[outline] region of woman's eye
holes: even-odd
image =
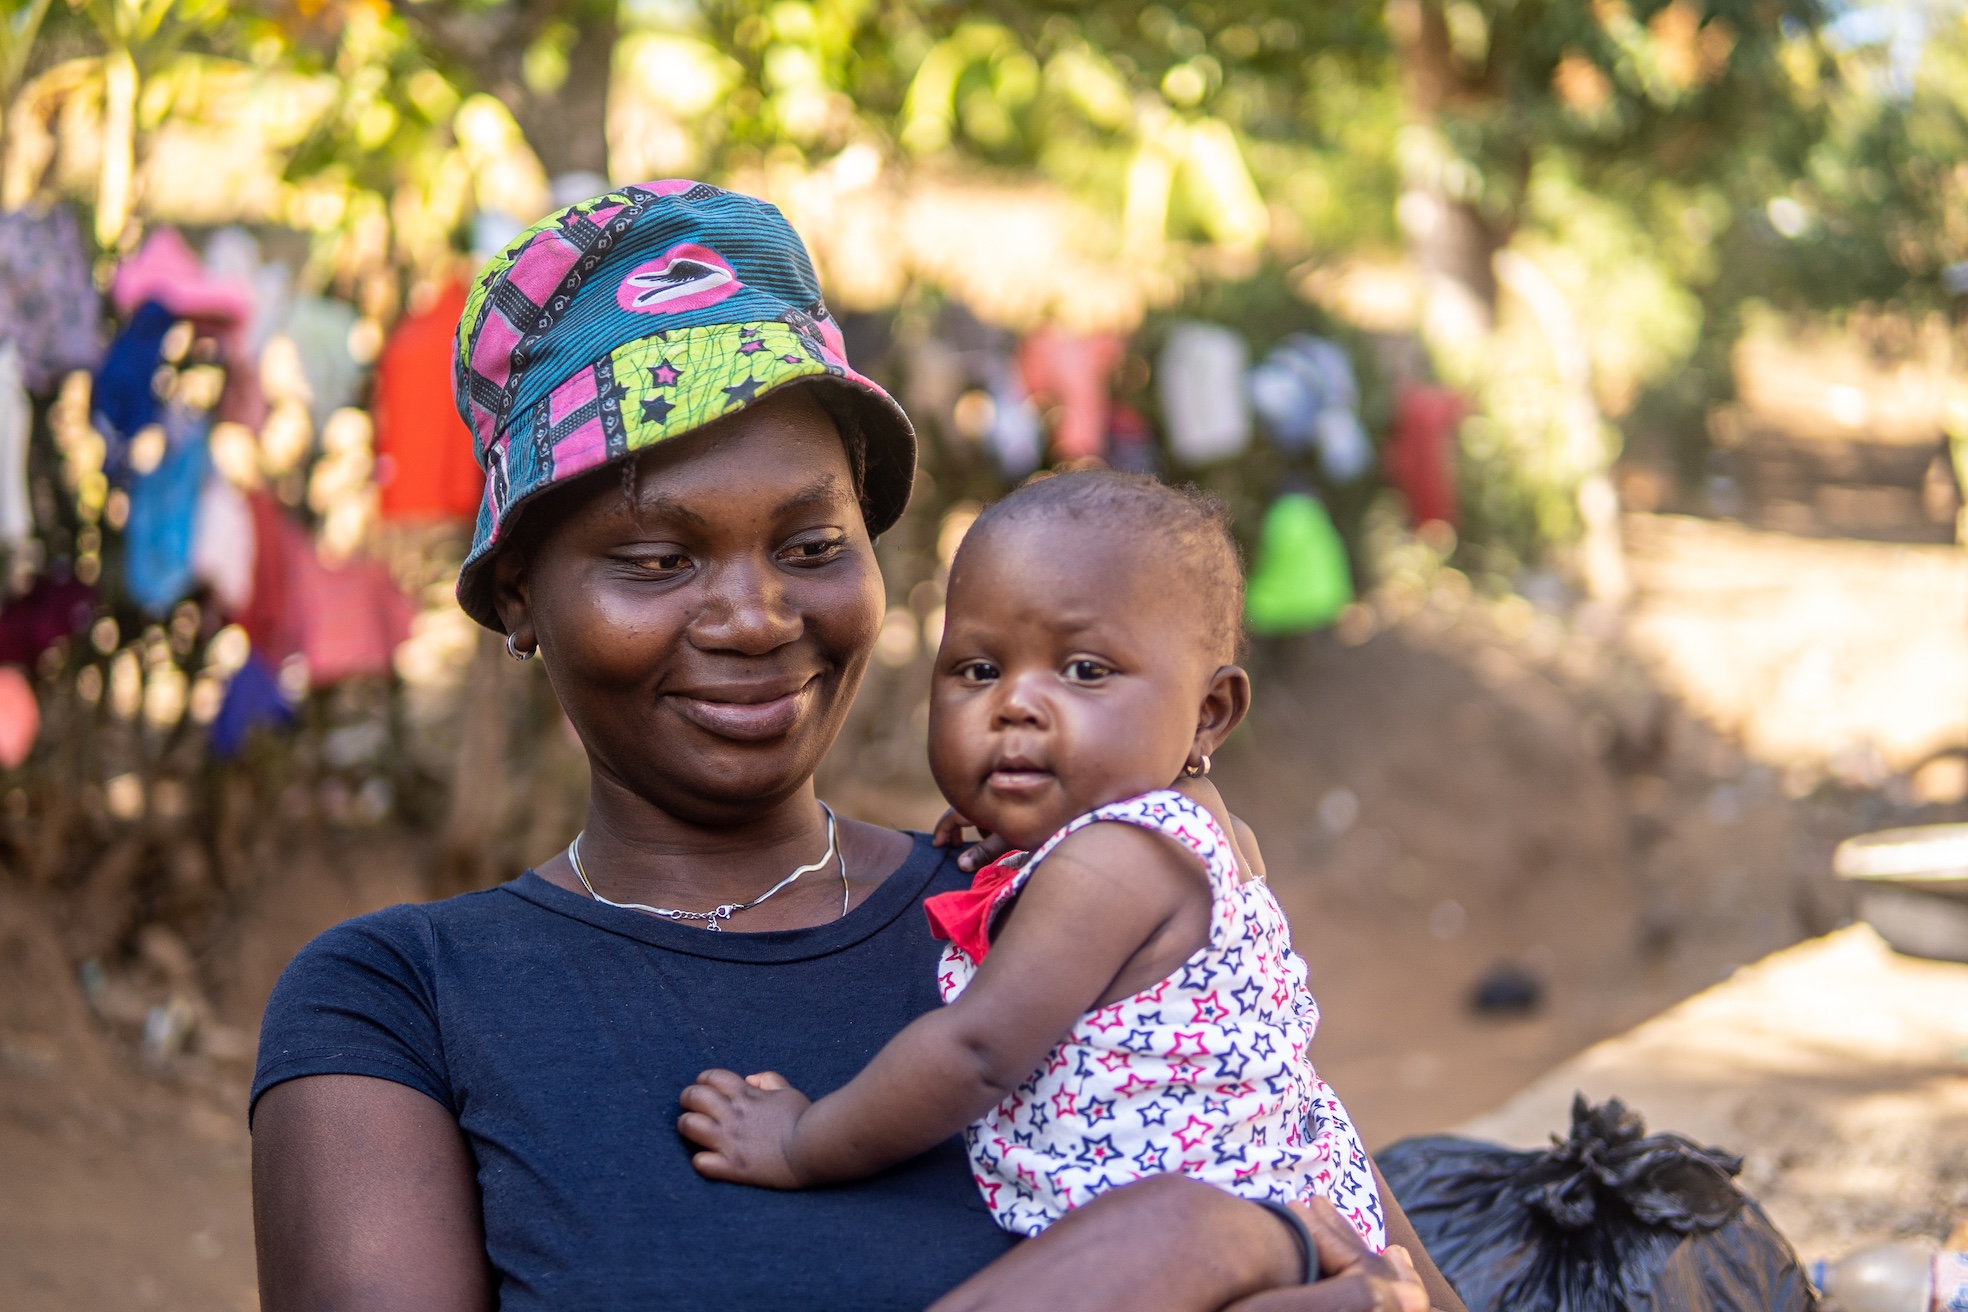
[[[784,559],[797,564],[824,562],[835,558],[844,547],[844,540],[835,538],[796,542],[784,549],[781,554]]]
[[[1080,659],[1069,662],[1065,669],[1065,675],[1072,682],[1097,682],[1112,672],[1109,668],[1097,661],[1089,659]]]
[[[682,552],[667,551],[642,556],[636,559],[634,563],[642,571],[654,574],[669,574],[676,573],[688,568],[691,562],[689,556]]]

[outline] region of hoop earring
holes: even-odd
[[[508,633],[505,640],[507,654],[516,661],[524,662],[533,659],[537,654],[537,646],[534,650],[522,651],[518,648],[516,641],[516,634]]]
[[[1206,753],[1201,756],[1200,765],[1185,765],[1183,773],[1186,777],[1198,777],[1207,776],[1211,770],[1211,757]]]

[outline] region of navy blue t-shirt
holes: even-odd
[[[776,1070],[815,1098],[846,1083],[909,1021],[938,1005],[934,970],[940,951],[920,907],[923,897],[968,883],[949,855],[919,835],[905,863],[844,919],[815,929],[718,934],[595,903],[529,873],[502,887],[423,905],[402,905],[351,920],[315,938],[286,969],[265,1011],[252,1097],[294,1077],[346,1073],[389,1079],[423,1092],[457,1116],[473,1153],[501,1309],[920,1309],[1005,1251],[1013,1240],[991,1222],[957,1138],[872,1180],[799,1194],[701,1180],[675,1127],[678,1095],[702,1069]]]

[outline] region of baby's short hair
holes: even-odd
[[[993,526],[1063,516],[1139,533],[1193,588],[1208,635],[1223,662],[1236,661],[1241,644],[1244,589],[1241,555],[1230,528],[1230,512],[1222,497],[1190,485],[1174,487],[1146,475],[1104,470],[1083,470],[1037,476],[986,508],[972,526],[972,536]]]

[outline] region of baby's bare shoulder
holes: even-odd
[[[1083,827],[1060,842],[1034,877],[1056,862],[1083,878],[1121,883],[1138,892],[1146,884],[1164,884],[1172,889],[1207,888],[1206,873],[1200,859],[1173,839],[1134,824],[1103,820]]]

